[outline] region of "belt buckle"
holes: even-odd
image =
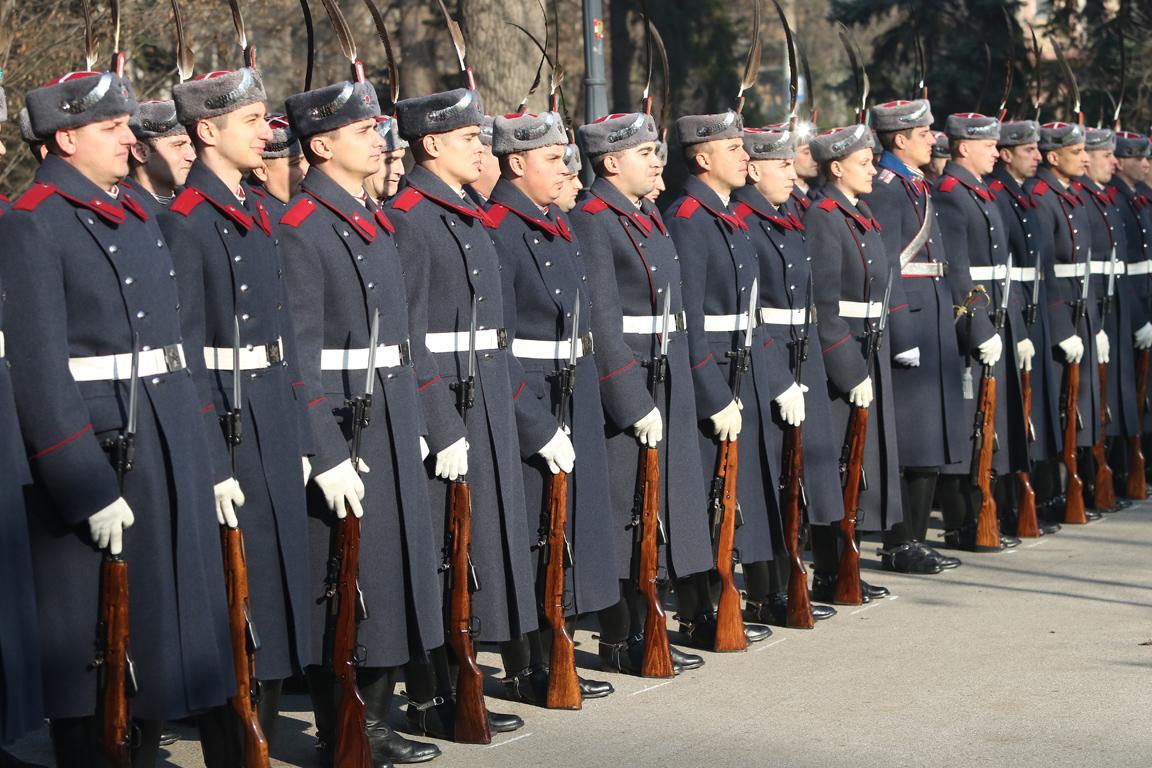
[[[410,340],[407,340],[399,345],[400,365],[404,366],[408,365],[411,361]]]
[[[686,318],[683,310],[675,315],[675,331],[682,332],[686,330]]]
[[[591,331],[590,331],[580,338],[580,341],[583,355],[587,356],[593,353],[593,336]]]
[[[941,266],[941,275],[945,277],[948,276],[949,270],[949,264],[948,260],[943,262],[940,262]]]
[[[181,370],[185,367],[182,361],[178,344],[164,346],[163,350],[164,360],[166,368],[169,373]]]
[[[279,340],[277,342],[269,343],[265,345],[267,360],[269,365],[275,365],[280,363],[283,361],[283,357]]]
[[[508,347],[508,341],[507,330],[503,328],[496,329],[497,339],[497,348],[500,350],[506,350]]]

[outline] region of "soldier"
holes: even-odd
[[[654,182],[652,191],[644,197],[653,205],[656,205],[660,196],[667,188],[664,179],[664,171],[668,162],[668,146],[666,140],[657,140],[655,153],[661,164],[661,169]]]
[[[496,183],[501,175],[499,164],[492,152],[493,130],[494,118],[484,114],[481,126],[480,140],[482,145],[482,154],[480,170],[480,175],[475,181],[465,185],[465,190],[474,203],[478,206],[483,206],[487,201]]]
[[[1053,343],[1048,311],[1048,288],[1055,280],[1052,261],[1044,257],[1041,247],[1040,218],[1022,185],[1036,174],[1040,159],[1038,122],[1026,120],[1002,123],[998,148],[999,159],[991,174],[986,179],[988,191],[995,197],[1006,231],[1013,262],[1013,282],[1018,282],[1026,298],[1028,334],[1035,354],[1031,358],[1020,355],[1021,371],[1030,373],[1032,407],[1029,415],[1029,454],[1033,464],[1031,482],[1035,487],[1037,507],[1045,506],[1060,493],[1058,470],[1062,441],[1058,403],[1061,383],[1052,356]],[[1041,535],[1060,531],[1060,524],[1040,519],[1038,523]],[[1001,520],[1005,533],[1016,534],[1016,529],[1011,512]]]
[[[1027,470],[1026,420],[1018,376],[1021,359],[1030,363],[1035,351],[1025,328],[1022,310],[1026,299],[1019,281],[1009,281],[1007,302],[1004,297],[1009,251],[1007,231],[993,197],[982,179],[992,171],[999,156],[1000,123],[996,118],[970,113],[949,115],[944,128],[950,143],[951,157],[936,184],[933,195],[942,238],[950,264],[949,281],[954,305],[968,307],[954,326],[964,369],[965,389],[959,419],[961,429],[970,429],[971,441],[960,451],[956,462],[944,467],[938,495],[944,516],[945,546],[971,551],[985,551],[976,543],[976,522],[982,499],[975,482],[978,473],[977,414],[981,376],[977,363],[994,372],[996,389],[995,433],[1002,447],[991,456],[995,492],[1002,500],[996,511],[1003,516],[1015,507],[1006,491],[1015,480],[1008,474]],[[1019,544],[1019,538],[1003,533],[995,551]],[[1006,306],[1007,310],[1003,325],[1003,339],[992,318]],[[985,287],[984,301],[969,302],[975,284]]]
[[[593,307],[593,332],[599,346],[596,357],[604,403],[616,556],[614,572],[620,581],[620,602],[598,613],[601,632],[599,650],[602,669],[640,675],[643,650],[643,616],[638,583],[632,575],[633,543],[632,520],[641,448],[660,445],[660,501],[669,541],[665,551],[668,576],[688,577],[712,568],[699,447],[695,401],[681,295],[680,258],[657,211],[646,198],[662,168],[655,151],[657,133],[652,116],[638,112],[609,116],[577,130],[581,148],[598,176],[572,213],[571,222],[585,256]],[[662,310],[669,285],[668,306],[676,326],[668,329],[668,375],[654,408],[646,364],[660,356]],[[672,648],[673,671],[697,668],[705,663],[702,657]]]
[[[174,101],[141,102],[129,125],[137,139],[129,157],[130,173],[122,182],[144,206],[153,217],[169,205],[183,185],[196,156],[195,148],[184,126],[178,122]]]
[[[398,193],[401,182],[405,174],[405,170],[403,161],[409,144],[399,136],[396,118],[380,116],[377,120],[376,130],[384,140],[384,149],[381,159],[381,169],[366,180],[365,188],[369,195],[381,206]]]
[[[806,321],[810,337],[816,334],[815,319],[806,315],[812,257],[807,255],[803,226],[787,208],[796,179],[794,167],[798,138],[793,130],[744,129],[744,148],[749,157],[746,185],[733,191],[733,210],[749,228],[749,235],[757,253],[760,276],[758,330],[759,343],[786,349],[789,370],[794,376]],[[803,464],[808,518],[813,524],[828,526],[836,523],[844,516],[837,467],[838,454],[826,397],[804,397]],[[745,563],[744,569],[747,618],[779,626],[786,624],[789,571],[787,557],[774,557],[774,568],[766,575]],[[805,390],[821,393],[827,385],[821,354],[809,354],[802,370]],[[812,616],[819,621],[837,613],[830,606],[812,605]],[[787,428],[787,422],[773,415],[772,430],[783,433]],[[743,553],[745,525],[736,531],[736,543]],[[782,443],[782,436],[775,436],[772,443]]]
[[[564,186],[555,203],[565,215],[575,207],[577,197],[583,188],[579,176],[582,166],[580,151],[576,143],[570,143],[565,146],[564,157],[567,173]]]
[[[791,212],[797,219],[802,219],[813,201],[819,197],[822,183],[817,164],[813,157],[810,146],[810,142],[816,127],[809,123],[801,123],[797,129],[797,152],[793,166],[797,177],[793,185]],[[781,130],[786,126],[780,125],[767,126],[772,130]]]
[[[942,131],[932,131],[933,142],[930,162],[920,168],[929,184],[936,183],[943,171],[944,166],[950,157],[948,138]]]
[[[892,273],[890,316],[908,311],[896,273],[890,271],[890,259],[869,207],[859,198],[873,189],[872,136],[866,125],[859,125],[828,131],[811,139],[811,151],[826,182],[822,188],[825,199],[809,208],[803,219],[813,266],[819,337],[829,384],[834,436],[846,435],[852,406],[869,409],[863,469],[869,485],[860,489],[857,531],[880,531],[888,529],[901,520],[896,429],[890,367],[889,341],[883,338],[868,376],[868,334],[879,319],[886,283]],[[812,525],[814,568],[812,599],[834,603],[838,574],[837,542],[841,532],[830,526]],[[887,588],[861,583],[864,601],[887,596]]]
[[[307,529],[304,494],[310,439],[306,407],[294,394],[293,382],[303,380],[285,297],[275,223],[263,203],[266,195],[243,182],[243,175],[264,164],[260,154],[274,133],[264,118],[264,89],[254,68],[206,74],[173,87],[176,115],[194,144],[197,158],[187,176],[185,189],[158,218],[178,273],[183,338],[201,354],[191,354],[188,365],[203,401],[214,405],[204,411],[216,486],[218,523],[236,529],[243,520],[251,613],[262,644],[255,658],[255,675],[262,688],[257,710],[265,737],[272,744],[283,680],[301,671],[311,655],[308,615]],[[244,756],[244,738],[234,710],[226,705],[197,717],[205,761],[209,766],[237,764]],[[227,419],[238,408],[246,427],[230,459]],[[241,400],[232,390],[233,370],[242,371]],[[209,561],[205,567],[218,567],[221,561]],[[240,359],[232,359],[238,342]]]
[[[459,89],[400,101],[396,106],[400,137],[410,142],[415,166],[408,177],[408,187],[390,202],[388,213],[396,228],[396,241],[406,285],[412,337],[425,340],[412,348],[427,427],[427,441],[436,459],[426,477],[437,546],[445,540],[452,490],[451,481],[469,472],[472,503],[472,555],[481,587],[472,602],[482,641],[510,642],[537,628],[537,615],[514,398],[523,395],[521,381],[511,382],[503,310],[500,268],[484,212],[474,205],[465,188],[480,178],[483,156],[480,131],[483,115],[480,95],[474,90]],[[446,665],[435,659],[436,680],[406,674],[409,727],[420,733],[451,739],[454,707]],[[465,426],[447,386],[458,386],[469,377],[469,329],[473,296],[477,307],[475,402]],[[488,712],[492,731],[508,731],[522,726],[521,718]],[[553,461],[563,446],[548,445]]]
[[[265,143],[261,166],[252,169],[247,178],[249,186],[263,191],[262,204],[268,209],[273,220],[277,222],[286,211],[288,203],[299,190],[302,181],[308,170],[308,162],[304,155],[299,141],[292,133],[287,116],[275,113],[267,113],[264,118],[272,132],[272,138]]]
[[[567,142],[561,116],[556,112],[495,117],[492,149],[503,171],[487,206],[490,230],[500,256],[505,326],[511,339],[510,368],[513,380],[522,379],[524,389],[515,400],[528,518],[527,536],[546,543],[550,476],[560,470],[569,473],[567,535],[573,546],[573,565],[566,578],[564,606],[570,614],[592,613],[615,604],[620,596],[614,572],[609,488],[602,480],[608,475],[608,460],[603,436],[604,420],[594,356],[589,294],[586,288],[583,265],[565,216],[551,207],[567,185],[568,168],[564,160]],[[537,704],[547,703],[549,661],[538,629],[521,640],[502,644],[508,697]],[[578,344],[571,401],[563,400],[558,373],[569,365],[572,343]],[[583,698],[600,698],[614,691],[609,683],[579,679]],[[535,559],[537,592],[543,595],[545,574],[544,549],[540,544]],[[569,408],[563,417],[572,439],[557,428],[557,414],[562,403]],[[578,299],[580,328],[573,330],[572,319]],[[555,440],[565,450],[552,452],[547,446]],[[580,459],[573,474],[573,459]]]
[[[961,565],[959,559],[942,555],[925,542],[940,467],[963,460],[966,449],[961,386],[961,368],[953,319],[953,298],[946,272],[947,254],[935,217],[923,231],[931,191],[920,168],[930,163],[935,142],[930,129],[933,117],[928,99],[892,102],[874,107],[872,113],[883,149],[873,190],[863,198],[878,221],[889,254],[898,255],[924,232],[927,240],[907,259],[893,259],[909,309],[890,317],[893,394],[902,406],[896,412],[904,520],[884,533],[881,558],[884,569],[907,573],[934,573]]]
[[[219,535],[213,522],[212,471],[200,410],[203,402],[185,365],[188,356],[181,342],[176,274],[160,231],[133,194],[119,187],[134,137],[127,123],[137,107],[129,80],[115,72],[73,72],[26,94],[32,130],[50,149],[32,187],[0,221],[6,247],[0,265],[7,294],[6,329],[14,395],[35,484],[26,493],[37,593],[45,701],[58,765],[90,766],[101,760],[101,729],[97,717],[97,669],[93,664],[93,630],[98,621],[102,549],[129,562],[130,634],[139,690],[131,705],[140,731],[133,764],[155,764],[161,723],[221,704],[235,692],[223,572],[205,564],[221,562]],[[134,464],[120,482],[104,448],[128,427],[130,365],[134,348],[139,357]]]
[[[748,372],[737,399],[732,392],[736,374],[733,355],[745,343],[751,305],[759,300],[750,293],[759,278],[758,254],[749,236],[749,226],[732,212],[731,195],[746,183],[748,155],[744,150],[743,119],[731,109],[725,114],[685,116],[677,120],[678,136],[690,174],[677,200],[667,209],[669,230],[678,253],[690,254],[681,263],[682,289],[688,322],[689,355],[700,362],[692,367],[702,480],[709,487],[717,473],[721,443],[739,438],[738,444],[737,502],[744,512],[738,545],[746,579],[751,572],[756,602],[762,603],[767,594],[771,561],[786,550],[776,494],[782,445],[772,419],[772,402],[776,403],[783,421],[798,425],[804,418],[804,393],[789,374],[787,347],[753,340]],[[715,644],[717,617],[705,573],[677,586],[681,636],[693,647],[711,650]],[[748,644],[770,636],[769,628],[750,623],[743,628]]]

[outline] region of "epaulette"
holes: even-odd
[[[306,197],[302,197],[283,215],[280,221],[282,225],[288,226],[296,228],[317,209],[314,202]]]
[[[950,176],[940,182],[938,189],[943,192],[950,193],[959,181],[955,176]]]
[[[695,198],[689,197],[680,206],[676,214],[676,218],[691,218],[694,213],[699,209],[700,203]]]
[[[1042,196],[1049,190],[1049,186],[1044,180],[1038,180],[1034,186],[1032,192],[1033,195]]]
[[[188,187],[169,205],[169,210],[175,213],[187,216],[200,204],[206,200],[204,195],[194,188]]]
[[[1,193],[0,194],[0,202],[9,203],[11,202],[9,198]]]
[[[826,211],[833,211],[838,207],[836,201],[831,198],[825,198],[818,206],[819,209]]]
[[[487,216],[484,222],[486,227],[494,229],[498,228],[504,217],[506,216],[510,209],[506,206],[499,203],[494,203],[486,212]]]
[[[893,179],[896,178],[896,174],[891,171],[887,169],[883,169],[879,175],[880,180],[889,185]]]
[[[37,206],[56,192],[55,186],[41,182],[35,184],[24,193],[13,206],[13,210],[33,211]]]
[[[410,186],[393,201],[391,205],[392,208],[403,212],[407,212],[423,199],[423,194],[417,189]]]
[[[582,206],[580,210],[592,214],[596,214],[608,208],[608,204],[602,199],[598,197],[593,197]]]

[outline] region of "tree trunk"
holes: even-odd
[[[543,45],[544,41],[544,20],[533,0],[460,0],[461,25],[467,46],[467,62],[473,69],[487,115],[509,114],[520,104],[533,81],[540,58],[540,52],[523,33],[508,24],[515,23],[529,30]],[[529,111],[546,110],[546,81],[530,104]]]
[[[427,0],[410,0],[400,3],[400,59],[399,66],[401,87],[399,99],[423,96],[438,91],[436,51],[438,35],[447,34],[430,23],[434,17],[432,8]]]
[[[610,29],[610,82],[611,88],[610,101],[613,113],[626,113],[636,111],[636,103],[631,94],[631,80],[633,53],[633,48],[628,25],[631,0],[610,0],[608,10]]]

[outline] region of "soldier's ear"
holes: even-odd
[[[761,180],[762,176],[759,166],[756,161],[749,161],[747,168],[747,174],[752,183],[755,184]]]
[[[436,158],[440,156],[441,150],[437,134],[428,134],[421,138],[421,144],[426,155],[430,158]]]
[[[150,146],[142,141],[138,140],[131,146],[130,150],[136,161],[142,165],[147,163],[150,153]]]

